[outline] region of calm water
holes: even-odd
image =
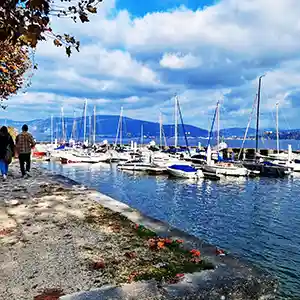
[[[183,180],[171,179],[165,176],[154,177],[117,171],[114,165],[105,164],[90,166],[86,165],[68,166],[52,163],[44,163],[43,166],[100,191],[131,206],[136,208],[148,215],[167,222],[175,227],[213,243],[268,269],[272,274],[278,277],[281,283],[281,299],[300,299],[300,188],[300,177],[281,179],[262,178],[258,179],[228,178],[217,182],[205,180],[196,182]]]

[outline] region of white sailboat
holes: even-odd
[[[125,149],[123,146],[122,142],[123,126],[123,107],[121,107],[120,115],[118,123],[116,136],[115,141],[113,148],[107,152],[109,156],[108,162],[114,162],[127,161],[133,158],[132,157],[130,153],[131,153],[131,149]],[[117,149],[118,141],[119,138],[119,149]]]
[[[204,176],[202,170],[198,170],[189,163],[181,160],[178,161],[178,162],[167,165],[167,171],[170,175],[181,178],[187,178],[192,179],[203,178]],[[184,127],[181,111],[179,103],[179,100],[177,96],[175,96],[175,148],[177,147],[178,143],[178,112],[180,115],[184,133],[185,132]],[[190,157],[190,153],[188,145],[187,138],[186,140],[187,147]]]
[[[268,158],[271,159],[273,164],[288,167],[291,171],[286,171],[290,174],[292,169],[295,172],[300,172],[300,161],[295,157],[293,157],[292,149],[291,145],[288,145],[288,151],[287,153],[283,152],[280,152],[279,137],[279,102],[277,102],[276,105],[276,153],[272,154],[269,154]]]
[[[219,102],[218,100],[215,112],[215,118],[213,118],[217,120],[217,142],[216,153],[217,159],[216,157],[217,162],[215,163],[213,159],[212,161],[212,156],[213,154],[211,148],[210,143],[208,144],[207,151],[207,164],[203,166],[203,171],[208,172],[215,173],[216,175],[233,176],[248,176],[250,172],[241,164],[239,164],[231,162],[225,162],[219,161],[220,141],[220,121]],[[212,128],[213,130],[213,125]]]

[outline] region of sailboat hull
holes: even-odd
[[[248,176],[250,172],[249,170],[244,167],[240,167],[230,166],[227,167],[223,166],[219,166],[215,165],[217,166],[204,166],[203,169],[204,171],[209,172],[216,173],[217,175],[232,176],[236,177],[243,176]]]
[[[290,174],[291,173],[291,169],[287,167],[275,165],[266,165],[262,163],[259,163],[251,162],[249,163],[243,163],[244,167],[251,171],[255,171],[260,173],[259,174],[260,176],[269,177],[285,177],[285,176]]]

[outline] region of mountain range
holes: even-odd
[[[159,137],[159,123],[146,121],[125,117],[123,117],[121,127],[123,138],[140,137],[142,130],[145,137]],[[23,124],[26,123],[37,140],[42,141],[49,141],[51,136],[51,118],[46,119],[37,119],[25,122],[21,121],[6,120],[0,119],[0,124],[13,127],[20,131]],[[107,137],[115,137],[119,122],[119,116],[113,115],[96,115],[96,132],[97,140]],[[64,118],[66,136],[68,139],[73,131],[73,138],[82,139],[84,134],[83,126],[84,122],[84,117],[74,119],[72,118]],[[185,124],[184,129],[188,137],[203,137],[205,138],[209,136],[208,130],[191,125]],[[235,128],[220,129],[220,135],[225,138],[232,137],[243,137],[246,129],[237,127]],[[53,120],[53,134],[54,138],[62,139],[62,121],[60,117],[55,117]],[[168,138],[174,136],[174,124],[163,125],[164,135]],[[93,132],[93,120],[88,117],[86,118],[87,128],[86,132],[88,136]],[[294,130],[292,131],[281,131],[281,135],[287,132],[293,135],[300,132],[300,130]],[[178,125],[178,132],[179,136],[184,136],[184,132],[182,126]],[[248,136],[255,136],[255,129],[249,127]],[[275,130],[269,129],[268,132],[268,136],[272,138],[274,134],[269,132]],[[216,132],[212,134],[216,137]]]

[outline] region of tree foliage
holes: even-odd
[[[8,131],[11,136],[15,142],[15,140],[17,135],[17,131],[14,127],[8,126]]]
[[[0,104],[4,109],[3,100],[7,99],[11,94],[15,94],[22,87],[26,84],[25,72],[30,69],[32,65],[29,55],[28,49],[23,47],[19,45],[14,45],[7,42],[0,42],[0,98]]]
[[[30,47],[35,48],[38,42],[52,37],[54,41],[54,45],[59,47],[64,46],[66,50],[67,55],[70,56],[73,48],[79,51],[80,42],[67,33],[61,34],[54,33],[50,25],[50,21],[55,17],[62,18],[69,18],[75,22],[79,21],[83,23],[89,22],[89,14],[93,14],[97,13],[97,5],[103,0],[0,0],[0,41],[8,41],[13,44],[17,44]]]

